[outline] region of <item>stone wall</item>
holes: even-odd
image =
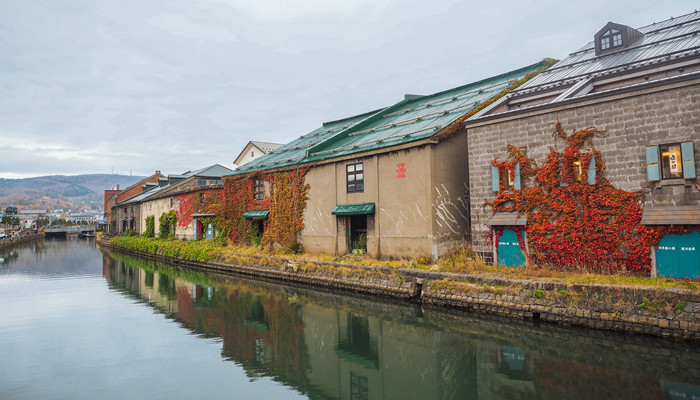
[[[0,239],[0,250],[17,246],[19,244],[44,238],[44,233],[39,233],[41,234],[22,235],[18,237],[5,239]]]
[[[100,246],[176,265],[219,274],[235,274],[343,291],[390,298],[487,314],[494,314],[517,319],[541,320],[557,324],[650,335],[686,340],[700,340],[700,293],[695,290],[651,287],[592,284],[570,284],[561,282],[512,279],[471,274],[460,274],[374,266],[361,266],[350,264],[258,255],[224,253],[215,262],[203,263],[115,248],[108,241],[101,241]]]
[[[490,166],[493,159],[506,160],[508,144],[518,147],[526,146],[528,155],[540,165],[544,164],[550,147],[562,152],[567,143],[553,136],[555,122],[559,120],[567,133],[592,126],[605,131],[608,136],[593,138],[593,146],[600,152],[606,167],[604,175],[615,187],[630,191],[646,190],[645,205],[700,205],[700,191],[689,182],[659,182],[652,184],[647,181],[645,146],[688,141],[695,141],[696,172],[700,166],[700,81],[691,81],[588,100],[522,113],[510,113],[498,119],[468,122],[467,126],[468,136],[472,229],[474,243],[480,252],[491,252],[490,244],[484,237],[489,233],[485,223],[493,210],[483,207],[484,203],[493,199],[495,195],[491,188]],[[523,182],[523,188],[533,183]]]

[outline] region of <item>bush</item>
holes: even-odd
[[[185,241],[165,240],[158,238],[148,238],[143,236],[139,237],[119,236],[111,239],[110,243],[115,246],[122,248],[170,257],[180,258],[192,261],[207,262],[213,258],[213,254],[224,249],[221,245],[212,241]]]

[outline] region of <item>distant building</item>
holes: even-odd
[[[6,207],[4,214],[10,216],[14,216],[18,214],[18,210],[16,206],[9,205],[11,206]]]
[[[282,144],[266,142],[256,141],[249,141],[248,143],[234,161],[235,166],[241,166],[268,153],[269,153],[282,146]]]
[[[99,217],[96,212],[77,212],[75,213],[70,213],[69,218],[72,222],[76,223],[80,223],[85,222],[90,224],[98,221]]]
[[[115,207],[117,203],[121,202],[134,196],[141,193],[144,185],[149,184],[158,186],[159,179],[166,177],[160,173],[157,169],[154,174],[139,181],[123,190],[119,190],[119,186],[115,189],[105,190],[104,197],[105,225],[106,232],[112,234],[120,234],[129,229],[135,230],[136,226],[135,211],[132,206],[130,215],[128,207],[123,213],[116,212],[122,210]]]
[[[157,236],[160,229],[159,216],[172,210],[178,211],[180,200],[187,196],[199,196],[212,191],[221,191],[223,186],[222,176],[234,171],[218,164],[210,166],[193,171],[188,171],[180,175],[171,175],[166,179],[162,179],[157,187],[152,188],[140,195],[119,204],[118,206],[130,207],[134,205],[139,208],[140,219],[137,225],[138,227],[137,233],[141,234],[145,233],[146,219],[150,216],[154,216],[154,229]],[[180,239],[196,239],[201,238],[207,227],[203,226],[202,219],[214,217],[212,215],[195,214],[183,216],[189,221],[185,224],[178,223],[175,232],[175,238]]]

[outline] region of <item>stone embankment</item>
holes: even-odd
[[[631,286],[600,284],[575,284],[545,280],[526,280],[471,274],[460,274],[375,266],[361,266],[350,264],[258,255],[222,253],[216,261],[204,263],[156,255],[118,248],[106,241],[100,241],[101,247],[203,271],[227,274],[236,274],[405,300],[433,306],[447,307],[520,319],[540,320],[560,324],[694,341],[700,340],[700,292],[688,289],[662,288],[646,286]]]
[[[16,237],[10,238],[0,239],[0,250],[8,248],[14,247],[22,243],[36,240],[44,238],[44,234],[41,233],[37,234],[23,235]]]

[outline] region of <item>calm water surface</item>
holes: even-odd
[[[203,398],[278,399],[700,399],[700,346],[651,338],[619,335],[522,321],[511,321],[362,298],[334,295],[326,292],[196,273],[116,253],[104,254],[92,242],[74,237],[67,240],[45,240],[0,254],[0,399],[182,399]]]

